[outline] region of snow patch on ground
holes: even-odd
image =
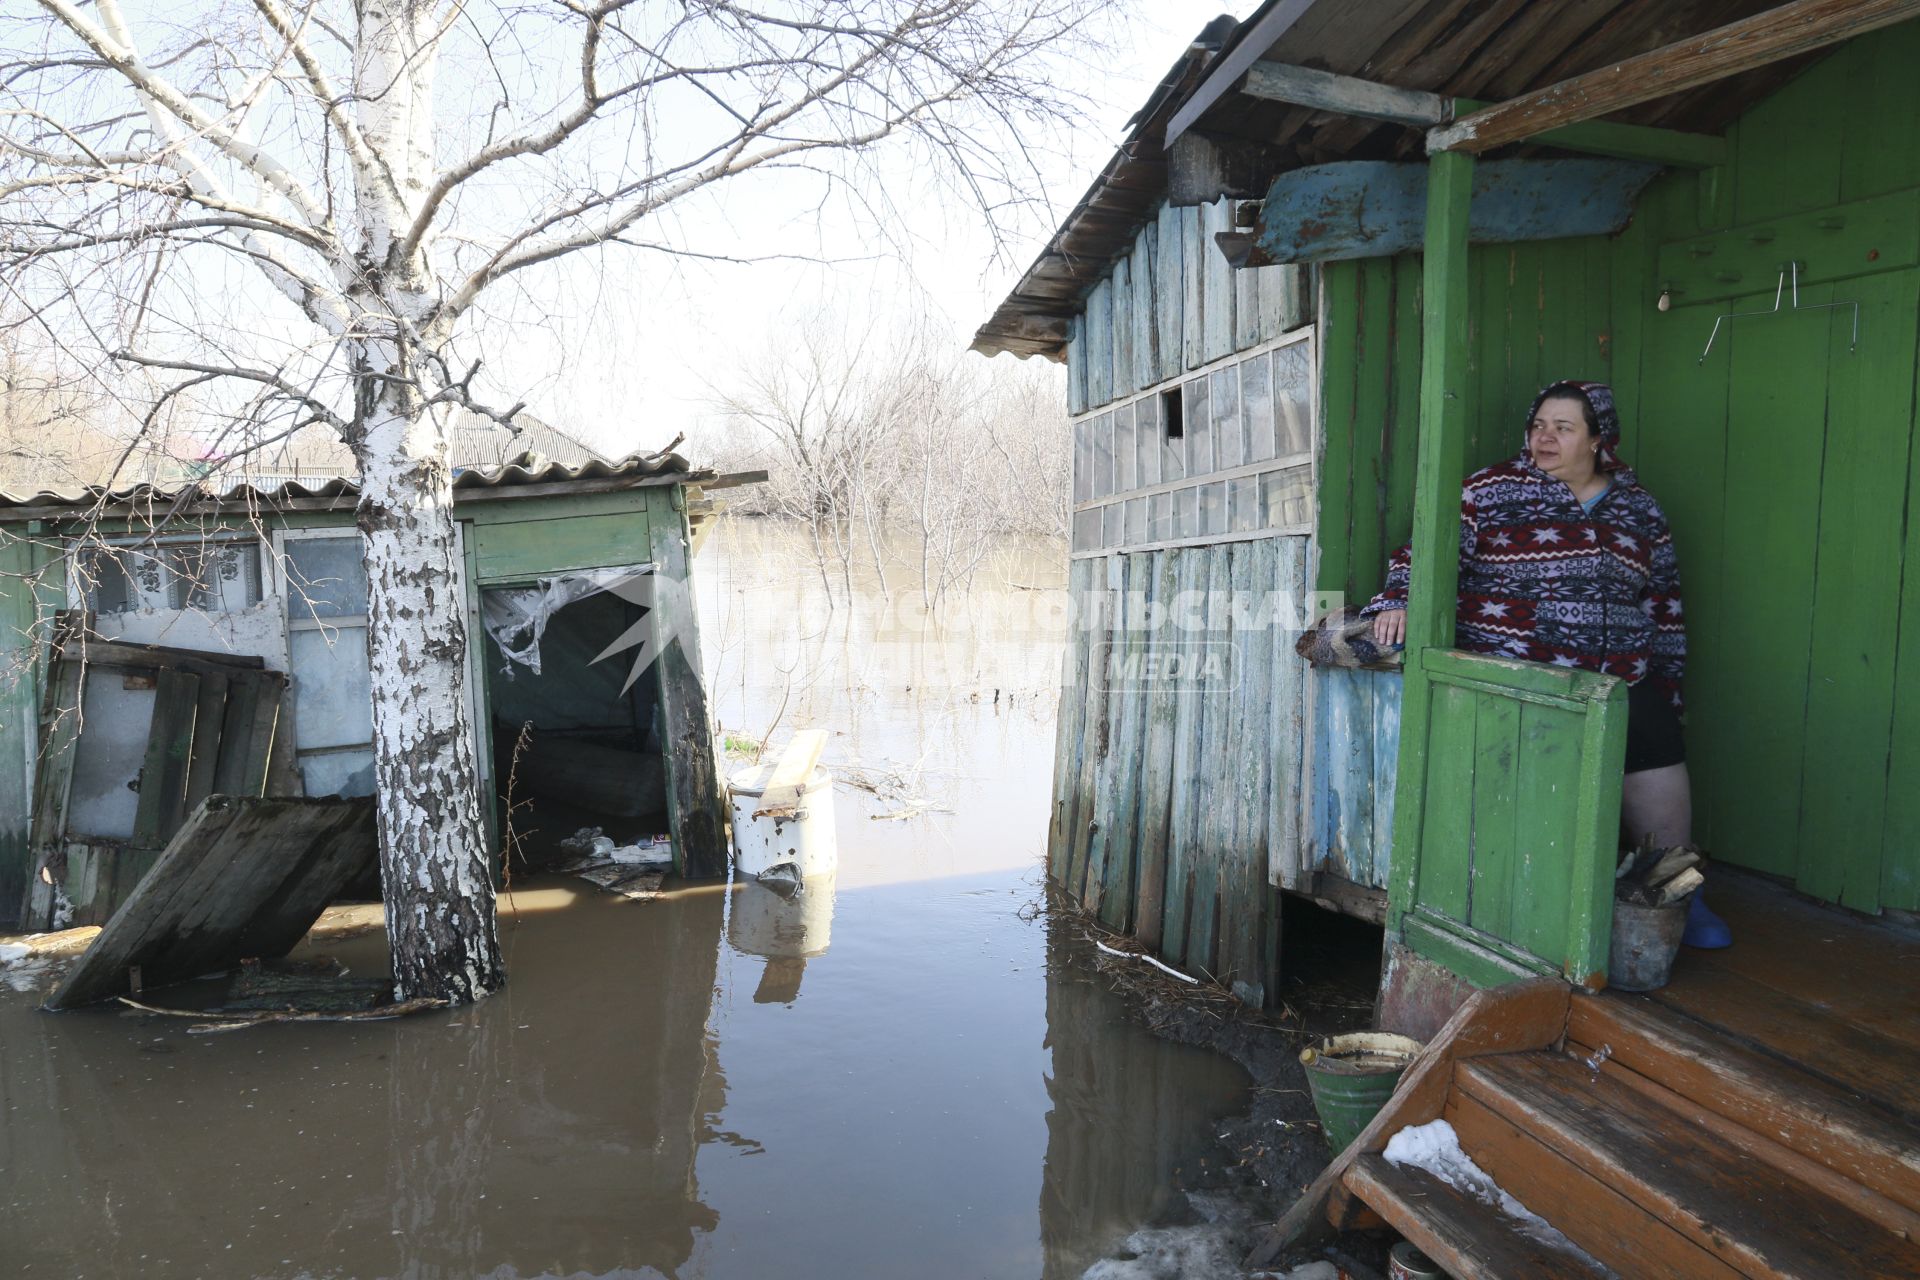
[[[1389,1164],[1420,1169],[1515,1220],[1522,1233],[1544,1245],[1577,1256],[1610,1275],[1604,1268],[1543,1218],[1527,1209],[1466,1155],[1450,1122],[1435,1120],[1426,1124],[1403,1128],[1390,1139],[1382,1155]]]
[[[0,984],[16,992],[34,992],[40,989],[46,979],[58,966],[59,957],[36,955],[32,946],[15,943],[0,944]]]
[[[1247,1247],[1242,1228],[1245,1212],[1227,1196],[1189,1191],[1187,1198],[1204,1221],[1190,1225],[1143,1228],[1128,1235],[1113,1257],[1101,1259],[1083,1273],[1083,1280],[1238,1280],[1245,1275],[1241,1262]]]

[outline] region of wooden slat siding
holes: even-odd
[[[1200,259],[1203,265],[1203,360],[1210,362],[1231,354],[1235,348],[1235,289],[1232,270],[1215,242],[1215,234],[1231,230],[1232,200],[1222,200],[1201,207]]]
[[[137,849],[156,850],[164,846],[184,817],[184,803],[199,691],[199,676],[172,670],[162,670],[157,681],[146,754],[140,777],[139,799],[130,843]]]
[[[213,792],[213,784],[219,757],[229,680],[227,676],[211,673],[200,677],[190,757],[183,794],[185,807],[189,812]]]
[[[1210,300],[1206,298],[1207,255],[1213,248],[1204,236],[1204,207],[1195,206],[1178,209],[1183,261],[1183,303],[1182,320],[1184,368],[1195,368],[1206,362],[1206,310]]]
[[[1235,326],[1234,350],[1242,351],[1262,341],[1263,295],[1267,274],[1272,268],[1230,270],[1230,279],[1235,296],[1234,318]]]
[[[1915,407],[1912,379],[1889,380],[1883,372],[1910,359],[1917,348],[1916,315],[1920,301],[1920,272],[1903,272],[1847,282],[1844,293],[1861,303],[1860,351],[1850,357],[1851,317],[1844,311],[1828,313],[1829,376],[1813,605],[1814,628],[1801,773],[1808,783],[1800,814],[1798,887],[1813,895],[1870,913],[1880,908],[1885,821],[1894,714],[1894,663],[1899,644],[1899,599],[1886,582],[1887,549],[1900,545],[1905,526]]]
[[[1069,321],[1067,354],[1068,376],[1068,413],[1077,415],[1086,411],[1089,406],[1087,388],[1087,348],[1084,319],[1078,315]]]
[[[1161,946],[1168,871],[1170,814],[1175,783],[1174,753],[1178,716],[1178,693],[1163,672],[1156,672],[1148,696],[1148,721],[1141,778],[1138,860],[1139,870],[1135,933],[1141,942],[1156,951]],[[1151,599],[1162,615],[1162,626],[1148,637],[1149,652],[1163,654],[1179,639],[1176,629],[1163,620],[1178,587],[1181,559],[1185,550],[1171,549],[1150,553],[1152,562]]]
[[[1881,843],[1881,907],[1905,911],[1920,911],[1920,788],[1900,781],[1920,777],[1920,571],[1920,521],[1910,517],[1898,546],[1905,568],[1900,582],[1898,605],[1899,644],[1895,655],[1894,721],[1890,737],[1886,816]],[[1912,448],[1906,475],[1909,507],[1920,492],[1920,448]]]
[[[1107,405],[1115,397],[1113,334],[1113,280],[1109,277],[1100,282],[1087,297],[1083,334],[1088,347],[1087,366],[1087,396],[1089,409]]]
[[[1187,951],[1188,967],[1211,976],[1220,974],[1219,934],[1224,895],[1233,883],[1226,872],[1232,829],[1232,776],[1239,753],[1231,735],[1233,690],[1210,681],[1199,697],[1204,704],[1199,756],[1197,853]],[[1205,634],[1210,653],[1220,654],[1231,649],[1232,544],[1208,548],[1207,606],[1208,624]]]
[[[1319,432],[1321,449],[1316,536],[1319,555],[1318,589],[1355,595],[1360,572],[1355,559],[1365,554],[1355,527],[1358,518],[1357,473],[1362,465],[1361,399],[1380,379],[1366,377],[1365,278],[1380,265],[1374,260],[1326,263],[1316,269],[1320,278],[1322,316],[1316,339]]]
[[[1474,754],[1470,764],[1472,854],[1468,877],[1466,923],[1504,938],[1509,938],[1513,907],[1514,863],[1522,856],[1517,846],[1517,809],[1524,804],[1551,802],[1549,798],[1517,796],[1516,779],[1521,703],[1502,698],[1483,697],[1475,699]]]
[[[1603,1182],[1583,1171],[1576,1160],[1550,1147],[1470,1097],[1456,1091],[1449,1094],[1444,1116],[1454,1127],[1469,1157],[1502,1187],[1525,1186],[1527,1208],[1547,1220],[1590,1254],[1604,1261],[1615,1274],[1667,1277],[1671,1280],[1743,1280],[1742,1275]]]
[[[1394,775],[1399,745],[1402,678],[1399,673],[1371,672],[1366,677],[1373,690],[1374,721],[1372,730],[1373,754],[1370,776],[1372,791],[1371,829],[1369,833],[1370,854],[1367,877],[1360,882],[1375,888],[1385,888],[1390,874],[1394,801]]]
[[[713,732],[699,665],[699,629],[691,577],[688,529],[679,498],[683,491],[676,486],[649,500],[650,559],[656,568],[656,608],[666,609],[673,620],[673,638],[656,657],[653,667],[658,682],[676,871],[687,877],[724,876],[729,863],[723,804],[713,746]]]
[[[1108,835],[1099,914],[1103,923],[1117,931],[1130,932],[1135,915],[1140,797],[1141,758],[1144,741],[1147,696],[1133,673],[1143,652],[1144,596],[1151,563],[1146,553],[1113,557],[1121,563],[1122,598],[1117,613],[1118,624],[1111,650],[1121,658],[1121,677],[1111,682],[1110,703],[1114,708],[1113,740],[1108,763],[1110,795],[1106,820]]]
[[[1114,553],[1101,559],[1105,589],[1100,644],[1095,648],[1090,676],[1093,704],[1092,741],[1090,745],[1091,817],[1082,904],[1089,913],[1101,914],[1108,885],[1108,856],[1113,833],[1116,801],[1117,731],[1125,696],[1110,678],[1113,653],[1120,641],[1124,620],[1125,556]]]
[[[1052,817],[1049,828],[1048,860],[1049,876],[1057,884],[1067,888],[1073,842],[1074,816],[1078,800],[1077,788],[1080,747],[1083,741],[1084,691],[1087,685],[1089,653],[1083,630],[1072,620],[1077,619],[1096,561],[1089,559],[1069,562],[1069,628],[1062,654],[1062,671],[1057,703]]]
[[[1367,797],[1370,791],[1371,730],[1370,689],[1356,672],[1333,670],[1325,672],[1319,701],[1324,752],[1318,757],[1325,822],[1321,829],[1323,861],[1312,870],[1327,870],[1353,879],[1352,839],[1357,818],[1367,811]]]
[[[1265,952],[1269,874],[1269,800],[1277,775],[1293,757],[1284,731],[1290,708],[1280,701],[1273,651],[1274,632],[1282,630],[1267,603],[1269,595],[1284,592],[1298,598],[1281,572],[1283,539],[1269,539],[1235,546],[1235,589],[1248,592],[1251,624],[1236,635],[1234,659],[1239,668],[1235,691],[1235,718],[1228,749],[1243,764],[1229,767],[1229,777],[1236,781],[1231,852],[1234,872],[1223,953],[1227,979],[1238,996],[1255,1007],[1263,1006],[1272,987]]]
[[[1182,211],[1169,205],[1161,205],[1153,231],[1155,243],[1155,316],[1156,350],[1155,381],[1165,381],[1178,376],[1185,369],[1185,312],[1187,299],[1185,269],[1185,244]]]
[[[1154,224],[1149,223],[1137,234],[1131,258],[1133,305],[1131,310],[1133,367],[1132,384],[1137,390],[1149,387],[1159,380],[1158,330],[1156,308],[1159,304],[1157,249],[1157,234]]]
[[[1135,298],[1130,256],[1123,256],[1113,263],[1109,279],[1111,287],[1111,307],[1109,317],[1111,329],[1110,345],[1112,365],[1111,395],[1116,399],[1124,398],[1139,388],[1134,378],[1135,360],[1133,343]]]
[[[1161,956],[1175,964],[1184,964],[1189,930],[1190,905],[1196,862],[1197,812],[1200,802],[1196,780],[1202,764],[1201,735],[1204,706],[1202,695],[1182,684],[1175,696],[1175,714]],[[1176,596],[1205,589],[1210,548],[1190,547],[1172,552],[1178,558]],[[1205,631],[1178,631],[1173,640],[1191,654],[1195,643],[1205,640]]]
[[[1271,665],[1273,722],[1268,749],[1271,759],[1266,818],[1268,850],[1267,883],[1277,885],[1287,882],[1278,871],[1289,867],[1304,871],[1311,829],[1305,817],[1308,805],[1306,705],[1311,668],[1293,652],[1294,634],[1276,626],[1269,637],[1269,661]],[[1295,601],[1305,602],[1308,589],[1307,570],[1312,552],[1307,538],[1277,539],[1277,588],[1292,592]],[[1269,928],[1277,945],[1278,899],[1268,894]],[[1267,987],[1270,995],[1278,992],[1277,974]],[[1270,949],[1265,958],[1270,966],[1275,963],[1276,952]]]
[[[1085,606],[1089,659],[1088,676],[1080,691],[1083,707],[1073,847],[1068,876],[1068,888],[1085,906],[1094,889],[1089,877],[1091,847],[1098,821],[1097,782],[1108,731],[1106,694],[1097,667],[1111,634],[1112,601],[1108,577],[1113,556],[1095,558]]]

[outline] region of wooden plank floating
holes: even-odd
[[[69,1008],[126,993],[129,969],[139,967],[145,986],[186,979],[247,957],[284,955],[299,941],[331,900],[376,854],[372,799],[255,799],[216,795],[198,807],[51,998],[48,1008]]]
[[[1370,161],[1350,161],[1311,166],[1280,175],[1269,191],[1258,220],[1256,243],[1265,260],[1275,263],[1319,262],[1384,257],[1420,249],[1427,227],[1428,165]],[[1634,197],[1658,172],[1657,165],[1615,160],[1575,159],[1540,160],[1514,159],[1475,167],[1466,230],[1470,244],[1504,243],[1611,234],[1625,227],[1632,214]]]

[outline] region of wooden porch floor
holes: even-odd
[[[1880,1111],[1920,1149],[1920,929],[1863,916],[1806,899],[1763,878],[1717,866],[1709,878],[1708,901],[1733,929],[1735,945],[1722,951],[1681,950],[1668,987],[1644,997],[1609,992],[1609,998],[1648,1003],[1680,1015],[1855,1096]]]

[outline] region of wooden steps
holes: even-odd
[[[1867,1035],[1868,1064],[1837,1061],[1860,1037],[1825,1040],[1811,1062],[1787,1056],[1766,1040],[1742,1038],[1663,1003],[1638,996],[1572,994],[1562,1023],[1547,1029],[1551,993],[1532,985],[1503,989],[1432,1043],[1375,1124],[1329,1168],[1333,1188],[1294,1207],[1266,1247],[1301,1237],[1303,1210],[1343,1229],[1382,1219],[1459,1277],[1586,1276],[1601,1264],[1619,1276],[1714,1280],[1856,1277],[1920,1280],[1920,1122],[1906,1109],[1911,1080],[1890,1080],[1878,1037]],[[1497,1210],[1417,1170],[1387,1165],[1381,1152],[1394,1132],[1438,1118],[1451,1123],[1466,1154],[1501,1186],[1592,1257],[1556,1252],[1527,1237]],[[1486,1029],[1502,1025],[1504,1045],[1490,1043]],[[1920,1059],[1900,1074],[1920,1078]]]
[[[1596,1182],[1617,1195],[1607,1202],[1615,1211],[1581,1222],[1554,1218],[1551,1205],[1537,1209],[1590,1252],[1622,1274],[1644,1274],[1648,1258],[1660,1258],[1665,1275],[1775,1277],[1860,1276],[1920,1278],[1920,1248],[1833,1195],[1749,1152],[1765,1138],[1747,1132],[1746,1141],[1713,1132],[1620,1080],[1616,1071],[1595,1071],[1568,1055],[1540,1052],[1476,1060],[1456,1070],[1453,1113],[1463,1146],[1477,1161],[1490,1157],[1489,1173],[1525,1200],[1566,1199]],[[1542,1194],[1565,1162],[1541,1160],[1511,1146],[1496,1156],[1483,1125],[1482,1109],[1577,1167],[1581,1183]],[[1675,1236],[1692,1248],[1676,1248]]]
[[[1522,1276],[1538,1280],[1593,1280],[1605,1273],[1569,1252],[1548,1247],[1521,1232],[1512,1218],[1489,1213],[1485,1205],[1421,1169],[1394,1167],[1376,1152],[1360,1156],[1347,1173],[1348,1184],[1393,1227],[1443,1267],[1456,1280],[1493,1280]]]

